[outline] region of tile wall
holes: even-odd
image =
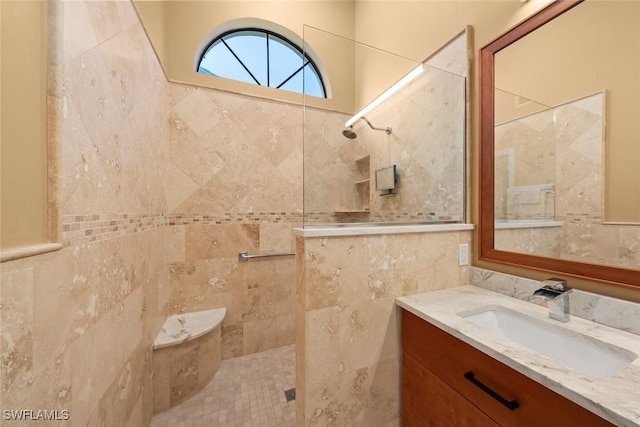
[[[245,262],[238,262],[238,252],[253,254],[288,253],[293,251],[292,228],[302,225],[302,107],[289,104],[171,83],[169,88],[170,98],[170,134],[167,191],[168,211],[165,235],[169,268],[170,296],[164,312],[170,314],[226,307],[227,314],[222,327],[222,358],[236,357],[294,343],[294,257],[255,259]]]
[[[552,108],[541,112],[495,126],[495,218],[508,219],[544,219],[555,218],[554,196],[548,204],[545,195],[545,184],[549,189],[551,195],[555,196],[555,173],[556,153],[554,124]]]
[[[305,223],[322,222],[336,222],[335,212],[356,209],[358,200],[355,183],[359,178],[355,159],[368,153],[359,139],[347,139],[341,134],[349,115],[308,108],[304,112],[304,150],[305,156],[304,179],[304,211]]]
[[[373,130],[362,120],[355,122],[353,129],[358,135],[356,139],[347,139],[341,133],[349,115],[306,109],[304,135],[305,169],[304,207],[305,223],[348,222],[387,222],[462,221],[464,216],[465,124],[465,78],[467,74],[467,34],[462,32],[428,61],[423,73],[366,116],[374,126],[381,128],[392,127],[392,134]],[[392,165],[397,165],[397,190],[394,196],[380,197],[375,188],[375,170]],[[358,160],[368,155],[365,161]]]
[[[398,383],[397,322],[393,299],[397,295],[466,283],[466,269],[457,268],[457,243],[470,241],[469,232],[375,238],[311,239],[298,248],[310,274],[303,279],[310,287],[295,316],[295,259],[283,258],[238,262],[238,252],[263,253],[289,252],[293,250],[292,228],[302,225],[302,107],[168,83],[134,10],[129,1],[51,1],[51,40],[60,42],[60,79],[52,83],[49,100],[51,116],[61,146],[59,162],[51,167],[58,176],[63,250],[1,264],[0,409],[68,410],[73,425],[148,426],[153,410],[151,345],[167,314],[225,306],[228,313],[221,330],[223,359],[294,343],[296,336],[317,329],[317,343],[326,338],[343,359],[334,365],[335,350],[303,343],[301,356],[326,358],[314,374],[299,373],[301,380],[310,382],[301,416],[318,421],[347,416],[360,423],[378,416],[393,423],[398,417],[398,397],[388,385]],[[344,120],[341,114],[317,111],[319,122]],[[328,397],[321,387],[336,383],[343,395]],[[368,347],[380,349],[359,360],[361,350]],[[294,328],[299,321],[308,327]],[[8,420],[5,425],[22,425]]]
[[[550,219],[561,222],[561,227],[501,229],[495,232],[496,248],[578,261],[622,266],[636,268],[640,263],[640,225],[604,224],[602,188],[605,138],[605,93],[601,92],[553,108],[496,126],[496,151],[503,154],[496,158],[496,217],[510,219]]]
[[[458,245],[471,242],[472,231],[461,231],[321,237],[304,237],[304,230],[296,239],[296,426],[400,426],[400,397],[400,313],[395,304],[395,297],[468,284],[468,267],[458,265]],[[377,218],[403,217],[404,221],[434,219],[451,209],[458,220],[463,219],[464,181],[464,119],[465,103],[464,78],[467,68],[467,34],[463,32],[427,62],[439,69],[428,69],[421,84],[407,86],[400,101],[391,101],[384,114],[370,115],[378,127],[393,126],[394,133],[388,136],[383,132],[351,145],[322,151],[347,160],[353,170],[353,159],[366,154],[370,155],[371,171],[386,165],[390,153],[399,164],[402,193],[383,201],[372,190],[370,217]],[[317,138],[329,145],[328,132],[317,132]],[[323,179],[331,179],[330,168],[325,166]],[[326,156],[326,165],[336,165],[331,156]],[[362,128],[356,130],[366,136],[371,130]],[[419,184],[420,179],[427,183],[423,188]],[[456,212],[456,199],[461,204]],[[305,145],[308,133],[305,127]]]
[[[59,208],[64,250],[2,264],[1,409],[68,409],[74,424],[146,425],[152,416],[151,343],[168,314],[226,306],[228,315],[222,327],[222,356],[228,358],[290,344],[294,342],[294,257],[238,263],[238,252],[267,253],[292,252],[292,228],[302,224],[302,107],[167,82],[132,5],[127,1],[55,1],[51,8],[51,39],[60,43],[50,97],[51,122],[61,144],[59,162],[50,166],[59,176]]]
[[[167,206],[163,186],[166,180],[164,169],[168,155],[167,82],[130,2],[50,1],[50,41],[59,54],[58,78],[49,85],[49,118],[60,141],[60,163],[51,166],[58,175],[63,249],[57,252],[1,263],[0,409],[67,410],[71,421],[49,421],[48,425],[104,425],[135,426],[146,425],[150,420],[153,408],[152,393],[151,344],[163,321],[161,313],[168,296],[168,275],[163,252],[164,241],[163,218]],[[10,421],[3,418],[2,425],[26,425],[24,421]]]
[[[354,127],[363,137],[362,144],[369,148],[371,156],[371,215],[373,222],[418,222],[426,220],[442,220],[462,222],[464,218],[465,184],[465,99],[465,88],[467,72],[467,33],[462,33],[451,41],[426,62],[425,70],[421,75],[370,114],[368,118],[377,126],[392,127],[392,134],[388,137],[382,132],[371,132],[365,123],[360,122]],[[398,177],[396,195],[381,198],[375,188],[375,170],[392,164],[396,164]]]
[[[395,304],[395,297],[468,284],[468,267],[458,267],[458,244],[471,242],[471,231],[366,236],[297,238],[296,259],[297,264],[296,333],[296,408],[297,426],[400,426],[400,313]]]

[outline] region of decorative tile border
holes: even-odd
[[[67,215],[63,216],[63,246],[72,246],[119,237],[126,235],[161,227],[166,224],[166,218],[165,214],[85,214],[83,215]]]
[[[266,222],[270,223],[291,222],[297,222],[302,223],[303,216],[301,212],[250,212],[248,213],[231,213],[209,214],[205,215],[201,214],[184,214],[176,213],[167,215],[167,225],[212,224],[222,224],[253,223]]]
[[[338,222],[336,217],[335,212],[305,212],[303,217],[305,223],[334,223]],[[357,218],[361,218],[361,216],[357,216]],[[365,213],[362,213],[363,216]]]
[[[365,222],[378,223],[382,222],[405,223],[420,223],[430,221],[464,222],[457,214],[426,212],[394,212],[390,213],[363,211],[354,211],[352,212],[308,212],[304,214],[304,221],[311,224],[318,223],[344,223]]]
[[[452,221],[463,222],[461,217],[456,212],[456,214],[444,212],[396,212],[390,213],[378,212],[371,215],[372,222],[411,222],[434,221]]]
[[[303,223],[303,214],[299,212],[249,212],[247,213],[226,213],[204,214],[181,213],[139,214],[128,213],[114,214],[86,214],[64,215],[63,220],[63,246],[67,247],[120,237],[126,235],[150,230],[166,226],[201,224],[207,225],[224,224],[269,223]],[[398,213],[386,215],[361,213],[354,214],[329,212],[304,213],[304,221],[308,223],[381,222],[387,222],[418,223],[428,221],[457,221],[452,216],[429,213]]]
[[[568,213],[559,217],[557,220],[565,222],[574,223],[599,224],[602,224],[602,219],[601,215],[597,214],[576,214]]]
[[[177,213],[169,214],[162,213],[158,214],[87,214],[67,215],[63,216],[63,246],[67,247],[120,237],[126,235],[150,230],[168,225],[213,224],[234,224],[267,222],[272,223],[286,223],[293,222],[302,223],[302,213],[296,212],[291,213],[283,212],[259,212],[253,213],[199,214],[181,214]]]

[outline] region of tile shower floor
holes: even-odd
[[[288,402],[284,392],[295,387],[295,344],[255,354],[224,360],[213,378],[205,388],[184,402],[164,412],[158,414],[152,419],[151,427],[207,427],[211,426],[248,427],[280,427],[295,426],[295,400]]]

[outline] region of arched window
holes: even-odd
[[[201,73],[236,80],[263,86],[292,91],[309,95],[327,98],[327,92],[319,69],[309,56],[305,54],[301,48],[288,39],[272,31],[258,28],[243,28],[227,31],[213,39],[200,58],[197,69]]]

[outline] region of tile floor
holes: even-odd
[[[287,402],[284,391],[295,387],[295,345],[290,345],[263,352],[222,361],[220,368],[208,385],[201,391],[182,403],[164,412],[158,414],[152,419],[151,427],[211,427],[215,426],[234,427],[295,427],[295,401]]]

